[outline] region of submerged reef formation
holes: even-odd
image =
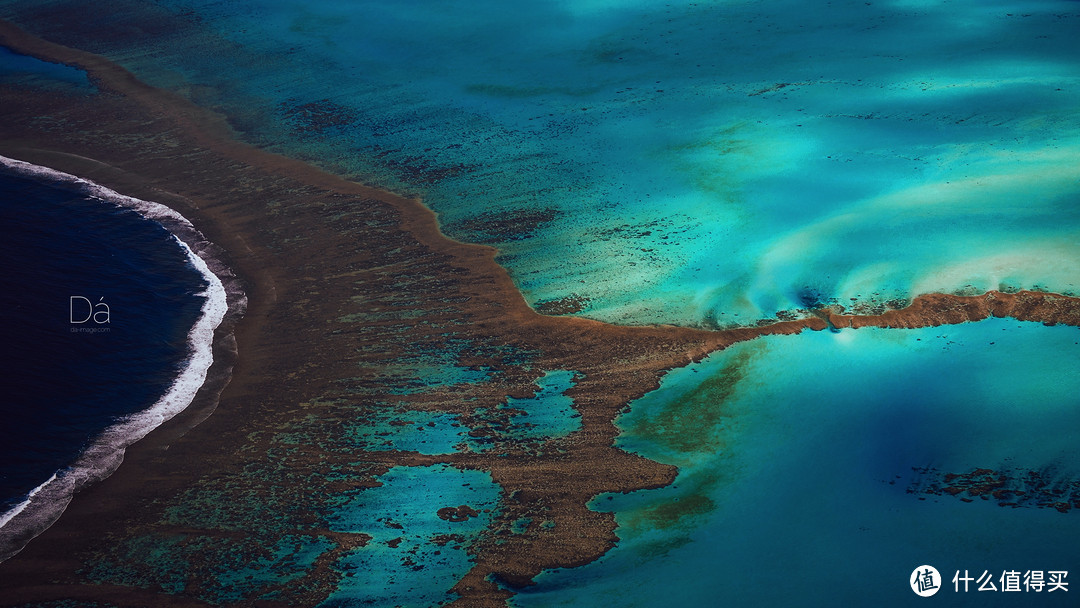
[[[3,600],[14,604],[63,597],[151,606],[174,594],[209,604],[249,601],[315,604],[343,588],[364,546],[376,541],[404,554],[421,542],[431,550],[410,555],[410,570],[457,548],[464,557],[448,586],[465,601],[500,601],[544,568],[582,564],[596,558],[615,542],[613,518],[584,506],[596,493],[662,486],[673,478],[675,470],[614,448],[612,419],[629,400],[655,387],[660,372],[743,337],[825,326],[816,319],[726,335],[681,328],[619,328],[588,320],[542,317],[527,306],[487,247],[457,243],[440,235],[434,216],[417,202],[386,194],[234,141],[222,119],[144,84],[101,58],[37,41],[6,25],[4,45],[86,69],[101,92],[73,97],[13,87],[3,89],[3,153],[65,170],[180,210],[222,247],[250,297],[248,313],[235,330],[240,361],[213,415],[192,429],[192,416],[182,414],[129,451],[127,461],[113,477],[79,496],[59,522],[2,567]],[[559,370],[572,371],[572,384],[560,393],[574,404],[546,412],[539,379]],[[411,484],[409,471],[425,471],[421,495],[378,490]],[[574,419],[544,421],[544,413]]]
[[[1062,513],[1068,513],[1074,508],[1080,508],[1080,481],[1060,478],[1051,471],[997,471],[992,469],[982,468],[965,473],[942,473],[936,469],[916,469],[917,477],[908,488],[908,493],[918,495],[920,500],[925,500],[927,496],[951,496],[965,502],[972,502],[976,499],[996,502],[999,506],[1017,508],[1052,508]]]
[[[488,246],[459,243],[442,235],[436,217],[417,200],[392,195],[241,142],[223,117],[143,82],[104,58],[37,39],[6,23],[0,25],[0,43],[17,51],[86,70],[97,91],[73,94],[14,84],[0,88],[0,154],[60,169],[179,210],[220,247],[250,297],[246,316],[235,328],[238,356],[231,381],[205,421],[206,403],[171,420],[132,448],[116,475],[80,494],[56,524],[0,567],[0,605],[40,604],[67,599],[94,605],[344,605],[361,599],[392,606],[407,598],[419,605],[500,606],[544,569],[579,566],[597,559],[616,543],[614,515],[586,507],[597,494],[660,487],[672,482],[677,470],[616,448],[614,419],[630,401],[657,387],[663,372],[745,339],[837,327],[918,327],[1004,316],[1053,323],[1080,324],[1080,308],[1074,298],[1032,292],[920,296],[907,307],[873,316],[850,316],[835,308],[787,321],[721,331],[673,327],[619,327],[581,318],[543,316],[529,307]],[[459,228],[478,235],[525,233],[551,218],[543,215],[487,219]],[[292,115],[299,129],[331,129],[339,120],[332,107],[308,106]],[[573,297],[541,306],[546,313],[575,313],[585,302]]]

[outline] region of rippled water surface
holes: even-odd
[[[552,2],[510,6],[498,2],[320,3],[268,0],[236,4],[190,0],[168,0],[110,15],[103,26],[132,35],[96,36],[93,20],[59,30],[66,41],[116,58],[146,80],[223,111],[246,137],[370,181],[424,196],[451,235],[492,244],[531,303],[615,322],[732,325],[832,301],[876,305],[925,292],[1035,287],[1072,293],[1080,280],[1077,197],[1077,4],[1069,1],[1027,2],[834,1],[829,3],[732,1],[658,4],[628,1]],[[36,23],[57,10],[6,2],[18,20]]]

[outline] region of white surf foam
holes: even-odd
[[[71,465],[55,474],[28,494],[24,500],[0,516],[0,562],[14,555],[31,540],[46,529],[60,516],[75,493],[88,485],[108,477],[122,462],[126,448],[189,406],[204,383],[213,361],[213,348],[215,331],[229,312],[240,316],[246,308],[246,300],[232,272],[214,256],[215,247],[181,214],[164,205],[123,195],[93,182],[46,167],[0,156],[0,166],[18,174],[72,189],[82,194],[134,210],[141,215],[166,227],[185,251],[190,261],[208,283],[206,290],[196,295],[206,297],[200,315],[187,336],[189,356],[184,368],[174,380],[165,395],[147,409],[125,417],[103,431]]]

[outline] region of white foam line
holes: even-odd
[[[200,232],[181,214],[164,205],[123,195],[100,185],[60,171],[0,156],[0,165],[19,174],[73,188],[83,194],[135,210],[146,218],[163,224],[185,251],[191,262],[208,283],[207,289],[197,295],[206,297],[200,316],[188,334],[189,359],[164,396],[147,409],[125,417],[103,431],[73,464],[55,474],[28,494],[22,502],[0,515],[0,562],[12,556],[59,517],[75,493],[87,485],[108,477],[121,463],[126,448],[188,407],[203,384],[213,360],[212,350],[214,333],[229,310],[227,293],[219,274],[233,279],[231,272],[210,256],[211,246]],[[242,314],[246,299],[239,291],[233,309]],[[211,271],[208,260],[215,262],[217,273]],[[199,252],[194,251],[189,242],[199,248]]]
[[[0,527],[2,527],[16,515],[21,512],[28,506],[33,498],[45,487],[54,482],[57,478],[57,473],[54,473],[48,480],[31,491],[23,501],[2,515],[0,515]]]

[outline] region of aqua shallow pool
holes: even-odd
[[[468,552],[478,536],[489,524],[497,507],[499,488],[485,472],[456,470],[446,466],[396,467],[380,477],[378,490],[361,492],[342,501],[330,522],[331,531],[360,532],[372,537],[366,544],[345,554],[334,566],[343,574],[336,590],[321,606],[383,605],[434,606],[443,605],[457,597],[448,591],[472,567]]]

